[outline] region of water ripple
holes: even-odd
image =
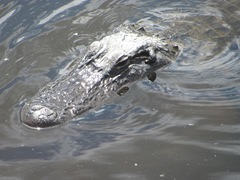
[[[183,4],[182,2],[176,3],[172,3],[168,6],[159,7],[155,9],[151,9],[147,13],[152,15],[152,19],[142,19],[139,23],[146,25],[155,23],[154,28],[158,29],[161,35],[178,42],[183,45],[183,50],[175,65],[174,64],[165,70],[167,71],[158,73],[158,78],[155,83],[142,82],[140,86],[146,91],[162,94],[163,98],[170,99],[184,105],[205,106],[222,106],[234,108],[238,108],[240,104],[240,69],[239,34],[237,34],[239,28],[239,19],[230,17],[236,17],[236,11],[228,11],[233,5],[224,1],[224,9],[220,8],[215,3],[195,1],[195,7],[187,3]],[[145,84],[149,88],[144,88]],[[229,17],[230,12],[233,14]]]

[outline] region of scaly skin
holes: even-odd
[[[43,128],[55,126],[66,122],[83,113],[88,110],[101,104],[110,98],[111,95],[118,92],[129,83],[131,83],[147,76],[155,71],[168,65],[173,61],[175,61],[179,53],[179,49],[177,45],[167,42],[156,36],[148,35],[142,27],[140,30],[133,30],[133,28],[124,27],[114,34],[105,37],[101,40],[92,43],[89,48],[85,56],[67,76],[62,77],[55,82],[51,83],[41,90],[28,102],[23,106],[21,113],[21,119],[24,125],[33,128]]]

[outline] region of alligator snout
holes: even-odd
[[[21,112],[21,118],[23,122],[23,124],[29,127],[33,127],[42,128],[49,127],[49,125],[54,126],[59,124],[59,121],[55,120],[57,119],[57,113],[53,110],[45,106],[41,105],[35,105],[29,106],[27,103],[23,108]]]

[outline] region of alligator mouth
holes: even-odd
[[[21,111],[21,119],[23,124],[28,127],[35,129],[37,129],[49,127],[59,125],[60,123],[61,122],[57,121],[57,113],[53,110],[45,106],[41,105],[33,105],[25,104]]]

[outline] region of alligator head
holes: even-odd
[[[108,99],[110,94],[114,92],[121,94],[127,90],[126,85],[137,80],[148,76],[151,80],[155,79],[149,76],[155,71],[168,65],[173,61],[175,61],[179,53],[179,48],[176,44],[165,41],[157,36],[147,34],[142,27],[138,30],[133,30],[129,28],[122,28],[117,32],[103,38],[102,40],[94,42],[90,45],[86,54],[83,59],[79,61],[75,68],[66,76],[49,85],[43,89],[27,103],[23,106],[21,113],[21,119],[24,125],[33,128],[45,128],[61,124],[94,107]]]

